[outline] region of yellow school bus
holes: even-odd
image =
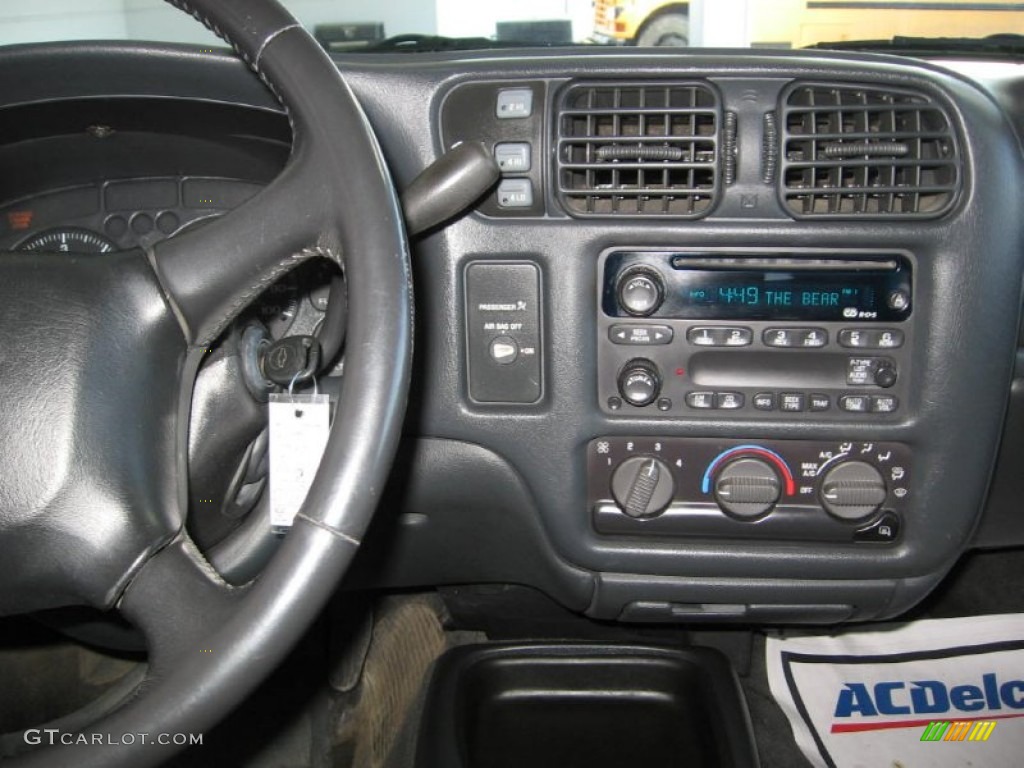
[[[887,39],[897,35],[932,37],[952,36],[977,37],[1006,32],[1024,33],[1024,5],[1014,0],[989,0],[985,2],[958,0],[931,0],[925,3],[914,0],[754,0],[750,4],[750,45],[757,47],[803,47],[825,41],[872,39]],[[648,46],[684,46],[690,43],[689,4],[663,0],[595,0],[594,39],[599,42]]]

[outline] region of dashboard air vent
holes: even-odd
[[[783,102],[780,190],[786,207],[795,217],[935,217],[947,211],[954,202],[961,180],[960,160],[951,122],[944,110],[931,98],[917,91],[844,84],[801,84],[788,90]]]
[[[580,216],[655,216],[696,218],[707,214],[716,202],[719,189],[718,174],[720,107],[716,93],[704,83],[677,83],[609,84],[574,84],[562,96],[558,118],[558,189],[560,200],[569,213]]]

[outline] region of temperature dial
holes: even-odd
[[[715,476],[714,493],[717,502],[723,510],[737,517],[749,519],[757,518],[769,511],[779,499],[782,489],[778,475],[768,463],[760,459],[747,457],[730,462]]]
[[[675,490],[675,483],[669,466],[659,459],[651,457],[633,457],[621,463],[614,472],[611,481],[612,494],[621,509],[628,515],[635,518],[651,517],[659,514],[671,503]]]
[[[887,491],[886,484],[878,469],[868,463],[857,461],[852,461],[839,464],[828,470],[822,481],[819,492],[822,505],[833,515],[846,521],[857,521],[867,517],[874,513],[886,499]]]

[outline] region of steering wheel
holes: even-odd
[[[349,565],[377,505],[397,446],[409,385],[412,333],[412,300],[408,247],[396,196],[371,127],[330,58],[275,0],[169,0],[225,38],[283,102],[293,127],[293,153],[280,176],[251,201],[218,221],[149,249],[99,257],[36,253],[0,254],[0,323],[6,330],[0,349],[0,557],[0,616],[78,604],[119,611],[145,634],[150,657],[143,681],[112,711],[106,711],[68,745],[41,748],[10,759],[11,766],[147,766],[167,759],[178,746],[118,742],[121,734],[199,733],[212,726],[238,704],[279,662],[316,617]],[[327,447],[311,489],[282,546],[261,576],[247,587],[231,587],[209,566],[185,532],[189,406],[195,374],[208,348],[248,302],[289,269],[311,257],[328,257],[345,266],[349,293],[346,372]]]

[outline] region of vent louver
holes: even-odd
[[[599,84],[576,84],[567,89],[561,101],[558,122],[558,194],[567,211],[578,216],[655,216],[695,218],[708,214],[717,200],[719,188],[718,172],[720,107],[716,93],[703,83]]]
[[[950,120],[941,107],[923,93],[905,90],[853,85],[802,84],[790,89],[784,98],[782,124],[781,195],[790,212],[797,217],[935,217],[952,207],[961,181],[960,160]]]

